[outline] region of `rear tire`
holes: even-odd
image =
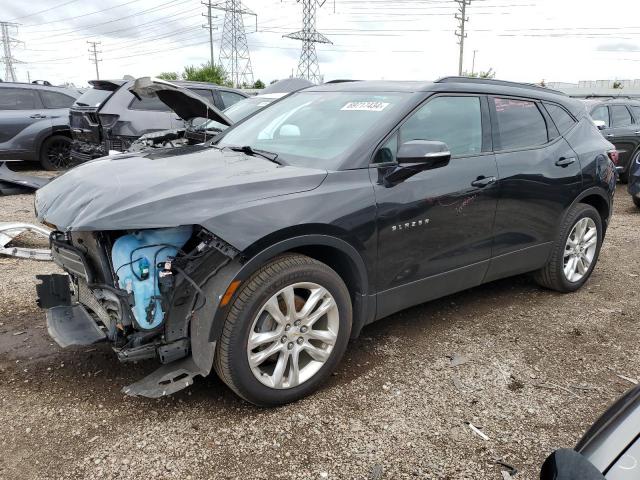
[[[640,208],[640,198],[638,198],[634,196],[633,198],[632,196],[633,203],[634,203],[636,207]]]
[[[579,203],[571,208],[564,219],[550,257],[546,265],[534,274],[535,281],[544,287],[564,293],[576,291],[588,280],[597,262],[603,238],[602,221],[598,211],[590,205]],[[580,233],[583,226],[585,231]]]
[[[220,378],[239,396],[258,406],[268,407],[282,405],[301,399],[316,390],[335,368],[345,352],[350,335],[352,320],[352,305],[348,289],[337,273],[326,265],[304,255],[288,254],[274,259],[255,272],[239,289],[226,319],[221,337],[217,343],[214,366]]]
[[[45,170],[52,171],[56,171],[65,169],[71,167],[71,140],[69,137],[62,135],[53,135],[45,139],[40,148],[40,164]]]

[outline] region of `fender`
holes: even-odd
[[[604,201],[607,206],[608,212],[608,217],[604,220],[603,225],[605,232],[608,225],[610,219],[612,215],[613,211],[612,207],[613,193],[609,193],[604,187],[599,186],[595,186],[587,189],[580,193],[563,213],[563,220],[570,209],[575,205],[581,202],[584,198],[595,195],[599,197]]]

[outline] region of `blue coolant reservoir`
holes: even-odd
[[[162,324],[164,317],[164,313],[161,307],[160,294],[158,283],[158,263],[164,262],[168,257],[175,257],[178,252],[190,238],[192,234],[192,226],[180,226],[182,227],[147,230],[142,230],[122,236],[115,241],[112,250],[112,260],[114,268],[117,274],[119,287],[133,293],[135,301],[133,312],[139,326],[143,329],[152,329]]]

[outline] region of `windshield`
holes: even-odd
[[[217,146],[250,146],[255,150],[263,150],[277,154],[287,163],[302,166],[319,167],[331,169],[337,167],[344,154],[356,144],[358,140],[378,122],[399,106],[408,95],[400,93],[374,92],[310,92],[306,91],[297,93],[261,111],[230,130],[220,140]]]
[[[79,106],[86,107],[100,107],[102,104],[113,92],[109,90],[105,90],[93,88],[86,90],[76,101],[75,104]]]

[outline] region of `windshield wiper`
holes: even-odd
[[[259,156],[279,165],[285,165],[282,161],[278,160],[278,154],[258,149],[254,149],[250,146],[234,146],[228,147],[230,150],[244,153],[251,156]]]

